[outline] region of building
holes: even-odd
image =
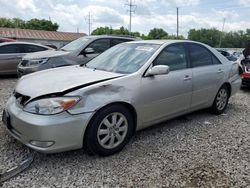
[[[50,44],[54,45],[59,48],[74,40],[83,36],[87,35],[83,33],[63,32],[52,31],[36,30],[27,29],[11,28],[6,28],[0,27],[0,38],[9,38],[14,39],[18,41],[22,41],[38,43],[46,45]]]

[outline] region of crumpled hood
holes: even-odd
[[[24,56],[23,59],[26,60],[37,59],[48,58],[62,56],[68,55],[70,52],[63,51],[59,50],[58,51],[54,50],[45,50],[47,51],[42,51],[38,52],[30,53]]]
[[[15,91],[23,95],[31,97],[31,99],[37,97],[48,94],[56,93],[65,91],[75,87],[78,87],[82,85],[89,84],[108,79],[116,78],[117,77],[122,76],[122,74],[115,73],[97,70],[90,69],[85,67],[77,66],[69,66],[67,67],[63,67],[59,68],[51,69],[30,74],[21,78],[18,82]]]

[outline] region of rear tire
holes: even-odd
[[[116,103],[115,105],[111,105],[104,108],[97,112],[94,116],[90,122],[86,131],[85,136],[84,145],[88,153],[93,154],[97,154],[101,156],[106,156],[114,154],[122,150],[123,148],[130,139],[133,134],[134,127],[134,123],[133,118],[129,110],[125,107]]]
[[[213,104],[211,108],[211,113],[218,115],[223,113],[227,107],[229,98],[229,90],[227,86],[225,85],[223,85],[219,90],[214,100]]]

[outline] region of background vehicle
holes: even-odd
[[[24,57],[22,61],[18,66],[18,75],[21,76],[30,73],[51,68],[71,65],[82,64],[86,63],[98,55],[111,47],[123,42],[138,40],[137,38],[121,36],[85,36],[87,37],[82,37],[66,45],[60,49],[56,51],[40,52],[28,55]]]
[[[0,43],[7,42],[15,42],[17,40],[6,38],[0,38]]]
[[[227,51],[219,49],[216,50],[219,52],[224,56],[230,61],[236,61],[237,59],[237,57],[236,57],[232,54]]]
[[[250,59],[244,59],[239,63],[241,64],[242,72],[241,76],[242,80],[242,85],[244,86],[248,86],[249,88],[250,84]]]
[[[38,44],[31,43],[25,42],[6,42],[0,44],[0,75],[7,74],[17,74],[17,66],[18,64],[21,60],[24,55],[35,52],[40,51],[42,51],[51,50],[52,48]]]
[[[83,144],[87,151],[102,155],[110,155],[120,151],[129,140],[135,131],[184,114],[204,108],[210,108],[214,114],[220,114],[225,111],[230,97],[237,92],[241,84],[241,80],[238,73],[238,64],[230,62],[216,50],[204,44],[188,41],[156,41],[139,41],[124,43],[115,46],[93,59],[84,66],[68,66],[39,72],[20,79],[13,94],[8,101],[3,117],[5,123],[10,134],[28,146],[36,150],[47,153],[57,152],[81,148]]]

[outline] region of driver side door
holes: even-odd
[[[164,49],[162,51],[154,61],[152,66],[161,65],[168,65],[171,71],[167,74],[159,75],[152,76],[142,77],[141,84],[141,94],[140,101],[142,105],[141,111],[144,127],[146,127],[153,123],[156,123],[161,121],[181,114],[186,112],[190,108],[192,92],[192,70],[190,69],[185,46],[181,43],[168,46]]]

